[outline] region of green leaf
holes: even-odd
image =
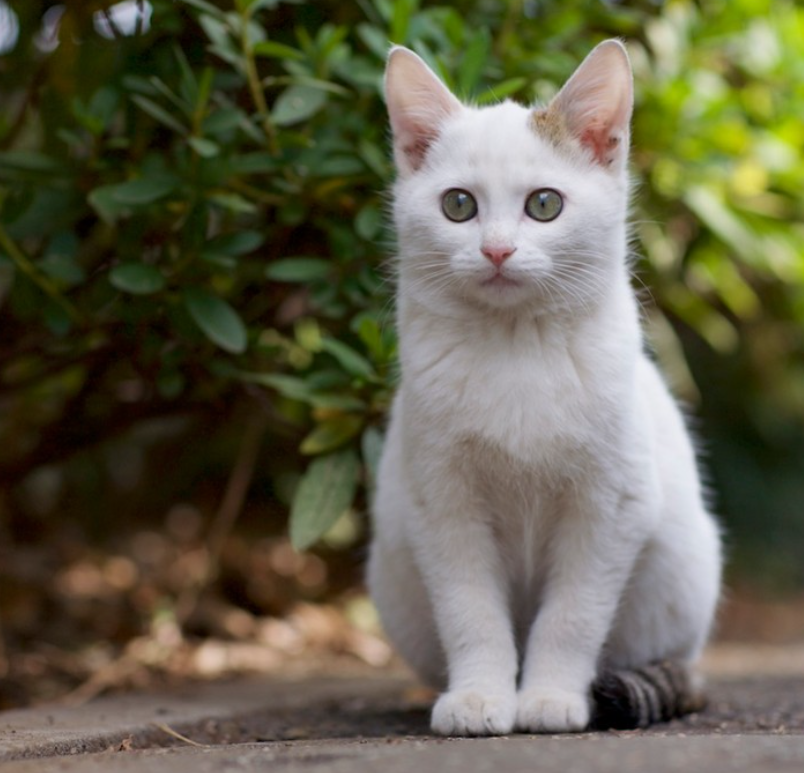
[[[116,90],[108,86],[103,86],[95,93],[87,106],[76,96],[72,101],[72,112],[79,124],[92,134],[98,136],[107,129],[113,118],[119,102],[119,95]]]
[[[274,9],[282,0],[236,0],[236,4],[239,10],[248,12],[253,15],[256,11],[264,9]]]
[[[362,412],[366,410],[366,405],[364,401],[352,395],[344,394],[325,394],[312,391],[315,387],[311,382],[312,378],[305,380],[298,377],[284,374],[264,373],[256,373],[237,370],[232,375],[245,382],[260,385],[274,390],[284,397],[304,403],[316,408],[344,413],[353,412]]]
[[[119,218],[124,216],[129,212],[129,208],[114,199],[110,190],[116,186],[102,186],[91,190],[87,197],[87,201],[103,220],[111,225]]]
[[[225,14],[219,17],[209,15],[201,15],[199,18],[199,23],[213,46],[229,53],[233,47],[231,37],[232,30]]]
[[[283,59],[303,60],[305,58],[302,52],[290,46],[272,41],[264,41],[253,46],[253,53],[258,56],[282,58]]]
[[[150,204],[163,198],[177,188],[178,180],[171,176],[159,175],[161,176],[140,178],[109,186],[105,186],[106,190],[113,200],[121,204],[134,206]]]
[[[205,335],[214,343],[226,351],[236,354],[244,352],[247,345],[247,330],[239,314],[225,301],[219,297],[201,288],[185,288],[183,295],[184,305],[194,321]]]
[[[311,117],[323,107],[327,99],[326,91],[307,85],[292,85],[280,94],[273,106],[271,114],[274,124],[278,126],[289,126],[307,119]]]
[[[388,161],[385,152],[377,144],[365,139],[360,140],[359,149],[360,157],[371,170],[380,177],[384,178],[388,172]]]
[[[237,262],[236,258],[220,253],[215,253],[207,251],[203,251],[200,256],[201,259],[213,265],[231,272],[237,268]]]
[[[316,319],[309,317],[301,317],[294,322],[294,336],[298,344],[304,349],[309,352],[314,353],[321,351],[321,328],[319,323]]]
[[[325,92],[332,93],[341,96],[347,96],[351,93],[348,88],[334,82],[301,74],[297,74],[295,78],[296,85],[303,86],[308,86],[315,89],[319,89]]]
[[[329,394],[323,394],[311,393],[306,400],[311,406],[318,409],[342,412],[364,412],[366,409],[366,403],[362,400],[351,395]]]
[[[376,319],[365,317],[360,320],[357,331],[360,338],[375,359],[380,360],[385,359],[385,344],[380,326]]]
[[[350,387],[351,382],[348,376],[341,369],[332,367],[321,370],[317,370],[309,374],[305,378],[305,382],[312,391],[319,392]]]
[[[55,233],[48,244],[47,253],[52,254],[64,255],[76,258],[78,254],[80,246],[80,242],[78,236],[72,231],[60,231]]]
[[[729,208],[722,195],[714,189],[700,185],[689,185],[682,199],[708,228],[748,263],[753,262],[758,252],[756,238],[747,221],[742,219]]]
[[[246,254],[255,250],[264,242],[264,236],[259,232],[251,230],[249,231],[241,231],[236,233],[219,235],[212,239],[205,245],[204,253],[219,254],[234,256],[238,256]]]
[[[42,313],[45,323],[51,332],[59,338],[66,336],[72,328],[72,321],[70,316],[60,304],[55,303],[51,298],[45,299]]]
[[[220,9],[205,0],[180,0],[180,1],[201,11],[209,14],[223,20],[225,17],[225,13]]]
[[[327,419],[318,424],[304,439],[299,447],[301,453],[309,455],[318,455],[336,449],[358,434],[365,422],[361,416],[346,414],[340,414]]]
[[[176,108],[183,114],[189,116],[191,113],[191,105],[176,94],[158,76],[152,76],[149,80],[159,94],[164,97]]]
[[[71,257],[63,255],[54,254],[46,256],[38,263],[39,268],[50,277],[60,282],[64,285],[70,287],[80,284],[85,280],[86,274],[82,267]]]
[[[256,206],[239,194],[226,192],[218,192],[210,195],[209,200],[214,203],[223,208],[237,214],[252,214],[258,211]]]
[[[250,138],[253,142],[259,146],[263,145],[265,139],[263,127],[258,122],[258,116],[249,116],[244,113],[242,118],[238,125],[239,129]]]
[[[365,169],[364,165],[360,158],[352,155],[339,154],[327,157],[322,160],[309,170],[309,175],[317,177],[345,177],[363,173]]]
[[[236,157],[231,160],[230,167],[234,174],[256,174],[273,172],[278,168],[279,164],[276,158],[269,153],[263,152],[254,152],[252,153],[245,153]]]
[[[372,4],[383,21],[390,22],[393,12],[393,0],[373,0]]]
[[[131,207],[144,206],[155,202],[165,197],[177,188],[179,183],[178,179],[170,175],[163,174],[158,176],[135,179],[120,183],[98,187],[90,192],[87,199],[90,204],[106,222],[112,223],[128,214]]]
[[[211,140],[199,137],[190,137],[188,139],[188,143],[202,158],[211,158],[219,155],[220,151],[218,144]]]
[[[373,240],[379,232],[382,222],[382,214],[378,207],[370,203],[361,208],[355,219],[355,229],[359,236],[368,241]]]
[[[82,266],[77,262],[77,258],[79,247],[79,240],[75,233],[68,231],[62,231],[54,234],[47,247],[46,254],[38,263],[38,267],[46,274],[66,287],[73,287],[85,281],[86,273]]]
[[[88,109],[90,114],[97,119],[104,129],[109,126],[119,105],[119,92],[115,89],[109,86],[103,86],[94,94],[90,101]]]
[[[389,46],[387,35],[381,30],[373,26],[366,23],[361,23],[357,29],[358,35],[366,46],[372,51],[376,57],[384,61],[388,54]]]
[[[406,41],[411,19],[417,9],[419,4],[419,0],[397,0],[393,4],[393,15],[391,21],[391,31],[390,38],[395,43],[403,43]]]
[[[198,85],[198,90],[195,102],[193,108],[195,116],[204,115],[211,96],[215,76],[215,72],[212,67],[207,66],[202,71]]]
[[[136,295],[148,295],[164,289],[166,283],[163,275],[154,266],[141,263],[131,262],[115,266],[109,273],[109,280],[115,288]]]
[[[470,95],[475,89],[479,80],[489,54],[491,43],[490,37],[486,28],[481,28],[473,36],[463,56],[458,78],[459,90],[464,96]]]
[[[265,270],[265,276],[270,280],[286,282],[307,282],[330,277],[332,270],[332,262],[323,259],[308,257],[294,257],[277,260],[271,263]]]
[[[179,72],[179,89],[182,99],[187,103],[197,107],[198,103],[198,81],[190,65],[186,55],[178,43],[174,41],[173,50],[173,54],[177,64]]]
[[[225,46],[215,45],[210,45],[208,50],[217,56],[237,70],[245,71],[245,59],[233,45],[230,43]]]
[[[121,81],[126,90],[140,93],[152,96],[157,96],[158,92],[150,81],[144,77],[138,75],[126,74]]]
[[[301,402],[309,402],[311,398],[310,390],[305,381],[297,377],[282,374],[256,373],[238,371],[236,374],[238,378],[249,383],[253,383],[273,389],[283,396],[293,400],[297,400]]]
[[[375,373],[371,364],[367,359],[347,345],[336,339],[328,337],[323,337],[321,343],[322,349],[332,355],[340,364],[345,370],[353,376],[367,379],[371,379],[375,377]]]
[[[209,39],[211,44],[207,49],[243,73],[245,66],[245,58],[241,49],[234,41],[232,36],[239,37],[239,29],[241,25],[240,17],[230,13],[224,15],[223,19],[214,18],[209,15],[202,14],[199,18],[199,23]]]
[[[228,132],[237,127],[246,118],[243,112],[236,108],[220,108],[203,119],[202,125],[202,129],[205,134],[216,134]]]
[[[0,154],[0,169],[6,168],[16,171],[38,173],[57,174],[64,171],[62,163],[41,153],[32,151],[5,151]]]
[[[293,547],[297,550],[305,550],[317,541],[338,519],[352,503],[356,489],[360,467],[358,456],[353,449],[346,449],[317,458],[311,463],[300,482],[293,500],[290,517],[290,536]]]
[[[187,128],[183,125],[165,109],[149,98],[139,95],[131,95],[132,101],[153,118],[177,133],[183,135],[187,133]]]

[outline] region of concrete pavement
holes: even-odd
[[[295,773],[322,771],[329,773],[467,773],[563,773],[581,771],[600,773],[674,773],[705,770],[709,773],[800,773],[804,768],[804,739],[799,737],[737,736],[672,738],[654,736],[589,738],[580,735],[561,738],[439,739],[395,741],[308,741],[291,743],[114,752],[13,762],[0,765],[3,773],[219,773],[245,773],[268,770]]]
[[[441,739],[428,734],[428,699],[403,675],[378,674],[347,678],[268,679],[264,677],[184,687],[157,694],[109,696],[79,707],[53,706],[0,713],[0,772],[5,773],[140,773],[206,773],[212,771],[247,773],[258,770],[347,772],[376,771],[472,771],[496,773],[511,771],[598,771],[602,773],[663,773],[676,770],[801,772],[804,768],[804,673],[800,648],[771,653],[745,648],[743,655],[733,649],[709,658],[711,703],[706,712],[643,731],[542,737],[517,736],[495,739]]]

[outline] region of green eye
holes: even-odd
[[[543,222],[553,221],[561,213],[563,206],[563,198],[557,191],[545,188],[537,190],[530,194],[525,204],[525,211],[532,219]]]
[[[441,203],[442,211],[447,218],[455,222],[464,222],[469,220],[476,216],[478,209],[476,201],[472,195],[466,191],[461,189],[450,189],[443,195]]]

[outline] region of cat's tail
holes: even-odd
[[[621,730],[643,728],[649,725],[703,709],[707,703],[699,679],[686,662],[669,660],[654,663],[632,670],[618,670],[603,673],[592,685],[592,694],[594,706],[591,727],[598,730],[613,729]]]

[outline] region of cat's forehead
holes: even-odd
[[[493,106],[465,110],[445,127],[434,153],[439,166],[443,164],[457,164],[467,171],[474,170],[482,174],[491,171],[499,173],[504,170],[509,175],[527,174],[533,167],[562,167],[564,160],[555,150],[551,143],[539,135],[534,127],[531,110],[510,100]]]

